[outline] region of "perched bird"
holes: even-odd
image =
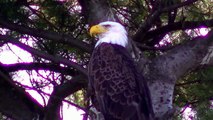
[[[94,26],[90,28],[90,36],[97,36],[98,40],[93,51],[88,68],[89,83],[88,88],[91,95],[92,102],[98,111],[99,110],[104,116],[104,120],[150,120],[153,114],[151,102],[149,92],[147,85],[142,76],[138,72],[131,56],[127,49],[128,41],[127,33],[124,27],[119,23],[110,21],[106,21]]]

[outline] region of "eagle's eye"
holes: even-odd
[[[104,28],[108,28],[112,25],[106,24],[102,26],[106,27]]]

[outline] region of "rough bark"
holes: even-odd
[[[109,1],[107,0],[78,0],[80,4],[82,7],[82,12],[88,24],[91,25],[97,24],[104,21],[116,21],[118,20],[114,14],[113,15],[113,11],[109,6]]]
[[[158,117],[166,117],[161,115],[166,114],[173,109],[172,105],[174,88],[176,81],[179,79],[188,72],[200,66],[203,61],[205,57],[205,56],[209,54],[209,48],[211,48],[213,44],[213,31],[209,32],[208,36],[204,37],[199,37],[187,42],[187,43],[177,46],[166,53],[156,58],[151,60],[147,63],[146,68],[142,68],[145,72],[145,76],[148,81],[151,94],[152,102],[155,114]],[[209,63],[207,60],[205,63]],[[211,57],[213,56],[208,56]]]

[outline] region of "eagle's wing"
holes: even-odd
[[[94,103],[96,107],[98,109],[104,114],[105,120],[149,120],[150,113],[152,113],[152,109],[151,104],[149,98],[148,87],[147,89],[146,83],[143,83],[142,77],[140,77],[130,56],[125,48],[120,46],[107,43],[103,43],[94,49],[89,66],[89,89],[92,90],[93,103]],[[97,103],[94,102],[97,100]]]

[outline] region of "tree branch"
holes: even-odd
[[[38,37],[46,39],[52,40],[59,43],[63,43],[68,45],[73,46],[87,52],[91,52],[91,47],[87,44],[79,40],[74,40],[76,39],[69,35],[68,35],[61,33],[63,34],[60,34],[56,32],[44,30],[31,28],[29,27],[23,26],[13,23],[6,21],[0,18],[0,23],[1,27],[9,29],[15,31],[19,32],[19,33],[31,35],[35,37]]]
[[[82,73],[86,75],[87,73],[86,69],[76,63],[72,61],[70,61],[66,59],[62,58],[58,56],[54,56],[47,54],[44,53],[29,46],[22,43],[17,40],[19,39],[11,38],[10,36],[4,35],[0,35],[0,39],[8,41],[13,44],[29,52],[30,53],[42,58],[45,58],[43,59],[49,60],[55,63],[62,63],[60,64],[69,65],[67,66],[72,67],[78,70]]]
[[[79,76],[72,78],[72,80],[65,83],[56,87],[55,88],[49,99],[46,111],[46,119],[49,120],[53,120],[53,118],[60,118],[59,112],[60,108],[61,105],[64,98],[71,94],[72,94],[77,91],[83,88],[85,88],[86,85],[87,87],[86,79],[85,81],[86,77],[84,76]]]
[[[144,39],[149,39],[163,34],[171,32],[177,30],[195,29],[196,28],[203,27],[201,26],[212,27],[213,25],[213,19],[209,20],[201,21],[185,21],[177,22],[163,26],[157,29],[150,31],[145,34]]]
[[[191,81],[177,84],[175,85],[178,87],[182,86],[187,85],[198,83],[201,83],[203,81],[201,80],[193,80],[195,81]]]
[[[87,76],[81,75],[77,76],[76,76],[72,78],[73,79],[69,81],[58,86],[57,85],[57,90],[55,94],[55,96],[58,96],[60,98],[64,98],[83,88],[86,88],[87,86]]]
[[[181,3],[170,6],[168,6],[162,9],[161,12],[166,12],[180,8],[186,6],[190,5],[198,1],[199,0],[187,0],[183,2],[181,2]]]
[[[43,109],[41,105],[34,99],[28,94],[24,91],[24,89],[17,86],[13,83],[8,73],[5,71],[0,67],[0,107],[0,111],[4,114],[14,119],[21,120],[27,120],[38,119],[42,119],[43,117]]]
[[[1,63],[0,62],[0,66],[4,68],[5,71],[9,72],[13,72],[21,70],[48,70],[58,72],[69,75],[76,75],[77,73],[78,72],[74,70],[69,68],[63,67],[62,67],[58,65],[47,63],[23,63],[7,64],[6,65]]]
[[[144,37],[147,32],[152,26],[153,24],[157,19],[163,12],[167,12],[171,10],[172,10],[185,6],[189,5],[197,1],[198,0],[187,0],[187,1],[171,6],[160,9],[162,8],[160,8],[154,11],[153,14],[151,14],[139,28],[135,35],[133,36],[133,40],[138,42],[144,40]]]

